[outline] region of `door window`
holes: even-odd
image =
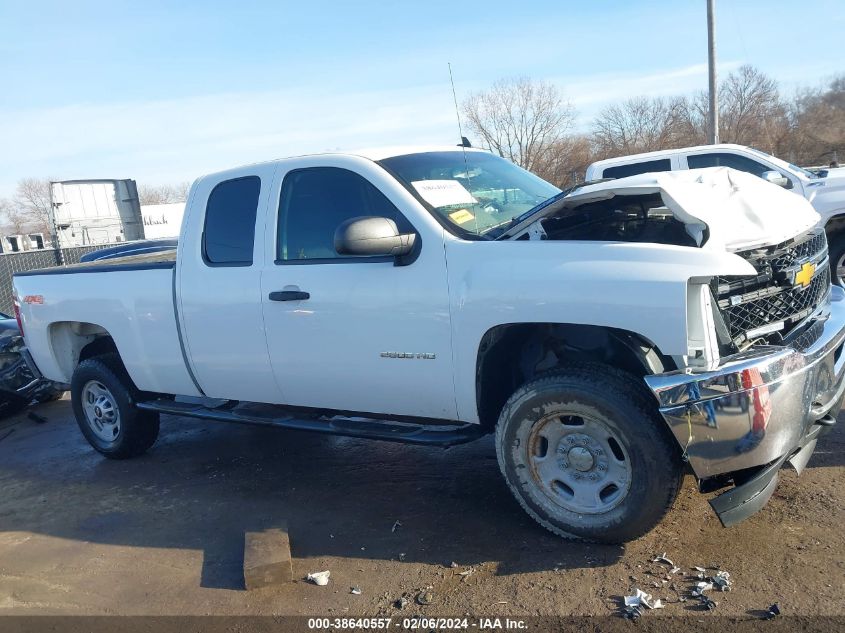
[[[356,217],[367,216],[385,217],[395,221],[400,233],[412,232],[412,228],[394,205],[373,185],[363,177],[349,170],[331,167],[318,167],[296,170],[286,175],[282,188],[279,208],[277,242],[277,261],[321,261],[352,257],[358,259],[365,256],[340,255],[334,249],[334,235],[337,228],[345,221]]]
[[[252,265],[256,216],[260,189],[260,177],[250,176],[222,182],[215,186],[208,198],[204,222],[202,248],[204,261],[210,266],[247,266]]]
[[[772,170],[772,168],[746,157],[730,153],[708,153],[704,154],[689,155],[687,158],[688,165],[690,169],[721,166],[728,167],[753,174],[757,176],[762,176],[763,172]]]

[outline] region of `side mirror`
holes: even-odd
[[[788,188],[789,180],[785,177],[779,172],[774,170],[769,170],[771,171],[766,171],[761,174],[761,178],[773,184],[786,188]]]
[[[334,246],[337,253],[343,255],[384,256],[393,256],[398,257],[409,254],[413,249],[416,238],[415,233],[400,234],[394,221],[387,218],[370,216],[353,218],[342,223],[336,230],[334,236]]]

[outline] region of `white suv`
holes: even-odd
[[[805,197],[821,216],[820,226],[824,227],[828,236],[832,273],[841,285],[845,285],[845,207],[845,170],[834,170],[814,173],[758,150],[745,146],[730,144],[717,144],[636,154],[594,162],[586,170],[586,181],[593,181],[605,178],[618,178],[650,172],[673,171],[721,166],[751,173]]]

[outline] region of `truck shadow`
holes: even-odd
[[[447,450],[164,417],[159,441],[148,454],[130,461],[110,461],[97,454],[81,438],[66,399],[37,409],[49,422],[41,424],[19,417],[2,422],[16,431],[0,443],[0,531],[25,531],[93,543],[159,548],[189,548],[203,551],[202,587],[242,589],[243,533],[276,527],[287,521],[294,560],[334,557],[393,560],[439,565],[493,563],[499,575],[536,571],[614,565],[625,548],[564,541],[536,525],[518,506],[500,476],[491,437]]]

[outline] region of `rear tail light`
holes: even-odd
[[[24,335],[24,331],[21,318],[19,302],[15,297],[14,302],[14,314],[22,337]]]

